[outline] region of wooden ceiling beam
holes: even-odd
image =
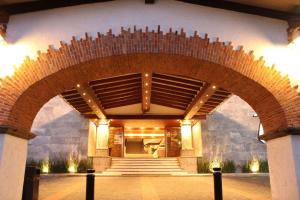
[[[169,95],[163,95],[159,93],[153,92],[151,96],[158,98],[167,99],[175,100],[180,102],[189,103],[190,103],[192,99],[190,98],[184,98],[171,95],[167,96]]]
[[[158,98],[160,99],[152,98],[151,101],[156,102],[161,102],[166,104],[177,105],[185,108],[189,105],[188,104],[181,102],[168,100],[164,99],[162,99]]]
[[[198,92],[194,90],[189,90],[181,88],[176,87],[174,86],[166,85],[158,83],[156,83],[152,82],[152,86],[153,90],[154,88],[158,90],[160,89],[164,89],[168,90],[172,92],[174,91],[179,93],[193,95],[193,96]]]
[[[63,95],[64,98],[68,100],[81,98],[81,95],[77,93],[75,94],[70,95],[72,94],[69,95]]]
[[[163,103],[165,105],[170,105],[170,106],[172,105],[177,106],[181,108],[186,109],[186,108],[188,105],[189,104],[184,104],[177,102],[170,101],[164,100],[164,101],[157,99],[153,99],[150,101],[157,103]]]
[[[110,104],[103,107],[106,109],[118,107],[127,106],[129,105],[141,103],[140,99],[136,99],[138,100],[126,101],[118,103]]]
[[[123,91],[123,92],[125,91],[134,90],[136,89],[141,90],[141,86],[140,84],[138,85],[127,86],[123,86],[116,88],[114,88],[114,90],[109,89],[95,90],[95,92],[97,95],[108,94],[115,92],[119,92]]]
[[[172,102],[185,105],[190,105],[188,104],[192,101],[184,101],[177,99],[167,97],[163,97],[155,95],[154,96],[153,94],[151,99],[161,100],[165,101]]]
[[[137,100],[141,100],[141,95],[137,96],[135,96],[130,98],[118,99],[113,100],[105,102],[102,102],[102,105],[105,107],[107,105],[118,103],[120,103],[130,101]]]
[[[188,78],[175,76],[162,74],[153,74],[153,77],[161,79],[165,79],[170,81],[182,83],[194,86],[202,87],[204,84],[204,82],[196,80],[193,80]]]
[[[142,80],[141,85],[142,89],[141,94],[142,94],[142,98],[141,102],[142,102],[141,108],[143,113],[149,112],[150,110],[151,101],[151,97],[152,77],[152,73],[144,72],[146,73],[142,73]]]
[[[140,90],[136,89],[132,90],[128,90],[116,92],[114,92],[107,94],[108,93],[104,94],[102,94],[96,95],[100,98],[109,98],[120,97],[130,95],[136,95],[140,94]]]
[[[192,86],[187,84],[176,82],[170,81],[168,80],[155,78],[153,77],[152,79],[153,83],[156,83],[165,85],[175,87],[177,88],[181,88],[187,90],[196,91],[200,89],[198,88],[202,86]]]
[[[167,95],[172,95],[184,98],[188,98],[190,99],[194,97],[196,95],[194,94],[188,94],[177,92],[172,90],[157,88],[152,87],[152,93],[155,92],[155,93],[159,93]]]
[[[65,97],[71,95],[78,94],[77,90],[73,89],[73,90],[66,91],[62,93],[60,94]]]
[[[100,92],[102,91],[113,90],[121,88],[134,86],[136,85],[140,85],[141,83],[141,81],[132,81],[128,82],[125,82],[121,84],[117,84],[119,83],[115,84],[113,83],[112,85],[106,86],[105,86],[100,85],[96,86],[91,87],[96,91],[100,91]]]
[[[132,79],[141,78],[141,74],[128,74],[130,75],[126,75],[114,77],[108,78],[92,81],[88,84],[91,86],[99,85],[103,84],[107,84],[121,81],[128,80]]]
[[[132,94],[128,95],[124,95],[115,97],[103,98],[100,99],[103,104],[106,102],[114,101],[119,100],[125,99],[129,99],[137,97],[141,97],[141,94]]]
[[[83,100],[80,96],[80,98],[74,99],[64,99],[71,104],[74,104],[84,102],[84,98]]]
[[[119,79],[115,81],[111,81],[103,82],[104,81],[97,83],[98,82],[90,83],[91,88],[92,87],[99,86],[108,86],[112,84],[122,84],[128,82],[132,82],[141,81],[141,77],[139,76],[135,77],[132,77],[128,78],[124,77],[123,79]]]
[[[78,92],[85,101],[87,104],[91,109],[97,116],[100,119],[104,119],[106,118],[105,113],[100,101],[98,99],[92,88],[89,87],[88,84],[77,84],[76,88]]]
[[[185,107],[183,107],[175,105],[166,104],[161,102],[155,102],[153,101],[150,103],[154,104],[168,107],[177,109],[181,110],[185,110]]]
[[[189,103],[192,99],[192,95],[191,97],[182,96],[170,93],[166,93],[159,91],[152,91],[152,95],[164,97],[167,97],[180,100],[185,101],[189,101]]]
[[[194,99],[191,103],[186,110],[184,115],[186,120],[189,120],[193,118],[193,117],[207,100],[208,100],[211,95],[213,95],[216,89],[216,86],[212,86],[208,83],[206,83],[200,90]]]

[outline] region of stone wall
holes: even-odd
[[[207,116],[207,119],[202,122],[203,153],[203,159],[212,159],[216,157],[221,158],[224,160],[234,160],[237,164],[241,164],[254,156],[261,159],[266,159],[266,145],[260,142],[257,138],[259,123],[259,117],[253,117],[255,112],[247,103],[237,96],[233,96],[219,106],[213,113]]]
[[[40,160],[45,159],[63,156],[64,157],[72,155],[75,155],[83,158],[87,156],[88,138],[88,120],[84,118],[61,98],[62,97],[57,96],[52,99],[46,104],[42,108],[37,115],[34,121],[31,131],[37,135],[34,139],[29,141],[28,155],[28,159]]]
[[[245,102],[237,96],[233,96],[217,108],[212,114],[208,115],[206,120],[202,121],[203,158],[208,160],[214,158],[215,156],[224,158],[222,160],[234,160],[237,164],[241,164],[255,156],[262,159],[266,159],[266,146],[257,140],[257,136],[259,121],[258,117],[252,117],[255,113],[253,109]],[[59,97],[55,97],[45,104],[36,117],[31,131],[38,136],[29,142],[28,154],[28,158],[38,160],[61,156],[67,156],[71,154],[77,154],[83,157],[87,157],[88,139],[88,120],[84,118],[64,101]]]

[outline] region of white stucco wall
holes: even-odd
[[[45,51],[50,43],[59,48],[59,41],[69,42],[72,36],[84,37],[85,32],[95,36],[97,32],[105,33],[111,28],[114,33],[118,33],[121,26],[131,28],[135,25],[139,28],[143,28],[147,25],[151,29],[156,29],[159,24],[163,31],[168,31],[170,27],[179,30],[182,28],[190,35],[196,30],[201,34],[208,33],[210,38],[219,37],[221,41],[231,41],[234,46],[243,45],[247,51],[254,50],[257,57],[261,56],[265,56],[268,64],[277,63],[279,68],[286,72],[290,72],[294,77],[294,84],[300,77],[300,73],[299,66],[294,62],[299,62],[298,57],[287,50],[287,35],[286,30],[288,26],[286,21],[229,11],[190,4],[171,0],[157,0],[155,4],[151,5],[146,5],[143,0],[121,0],[109,2],[90,4],[30,13],[11,16],[8,26],[7,35],[7,40],[11,43],[23,46],[27,49],[27,54],[33,57],[38,50]]]
[[[0,134],[0,200],[19,200],[22,198],[22,194],[24,178],[25,167],[27,152],[27,145],[28,141],[27,140],[16,137],[6,134]]]

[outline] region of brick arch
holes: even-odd
[[[216,84],[241,97],[250,104],[260,117],[268,137],[275,137],[284,135],[288,132],[299,133],[300,123],[300,98],[295,88],[291,87],[287,76],[283,77],[273,68],[265,67],[263,59],[255,60],[252,52],[246,54],[242,48],[234,50],[232,45],[217,41],[210,42],[207,35],[203,38],[199,37],[196,31],[192,37],[187,37],[183,29],[180,33],[172,31],[164,33],[159,30],[149,32],[147,27],[145,31],[139,30],[132,31],[123,29],[119,35],[113,35],[111,31],[104,35],[100,34],[94,39],[87,35],[84,39],[77,40],[73,38],[69,44],[61,43],[61,47],[57,50],[50,46],[46,53],[38,53],[38,57],[35,61],[27,59],[13,77],[4,79],[0,93],[1,100],[0,105],[1,112],[0,117],[0,127],[9,127],[10,133],[21,137],[30,137],[30,129],[34,118],[41,106],[54,96],[72,87],[78,83],[83,83],[91,80],[123,74],[143,72],[153,72],[182,75]]]

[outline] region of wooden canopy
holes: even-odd
[[[202,118],[212,111],[231,95],[231,93],[223,89],[205,82],[184,77],[166,74],[150,73],[135,73],[98,80],[94,80],[85,85],[78,84],[72,89],[61,94],[62,97],[73,107],[84,116],[88,118],[108,118],[112,117],[123,118],[119,116],[110,116],[106,115],[105,110],[134,104],[141,104],[142,112],[146,115],[136,116],[129,116],[132,118],[149,119],[147,112],[149,112],[151,108],[151,104],[155,104],[167,107],[178,109],[184,111],[183,115],[176,115],[176,118],[192,119],[193,118]],[[152,118],[158,119],[159,118],[166,118],[162,115],[157,116],[153,115],[148,115]]]

